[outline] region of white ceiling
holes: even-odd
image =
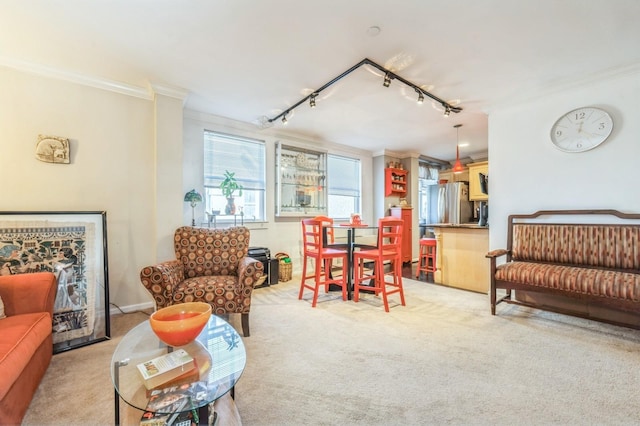
[[[552,90],[637,67],[640,61],[640,0],[459,0],[455,2],[428,0],[268,0],[0,0],[0,65],[33,64],[66,73],[108,80],[143,88],[155,83],[188,90],[187,108],[257,124],[262,116],[272,117],[367,57],[446,101],[458,102],[463,111],[446,118],[429,100],[419,107],[414,91],[397,81],[384,89],[380,72],[366,65],[320,93],[315,110],[301,104],[289,118],[287,132],[378,152],[383,150],[416,153],[449,161],[455,157],[456,132],[452,125],[460,123],[461,157],[487,155],[487,112],[498,106],[542,95]],[[381,30],[377,36],[370,36],[368,29],[377,25]]]

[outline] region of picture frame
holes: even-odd
[[[0,275],[17,274],[48,271],[55,273],[58,285],[53,314],[53,353],[58,353],[110,339],[109,296],[107,246],[107,218],[106,211],[0,211]]]

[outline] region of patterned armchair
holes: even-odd
[[[222,229],[215,229],[188,227],[179,227],[174,234],[174,244],[176,259],[143,268],[140,274],[141,282],[154,298],[156,309],[175,304],[196,301],[210,303],[214,314],[225,316],[230,313],[240,313],[244,337],[250,336],[249,323],[249,313],[253,288],[260,280],[264,272],[262,262],[247,256],[249,245],[250,232],[247,227],[239,226]]]

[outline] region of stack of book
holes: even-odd
[[[186,383],[199,379],[199,373],[194,358],[183,349],[178,349],[174,351],[142,363],[138,364],[137,367],[141,374],[146,388],[150,390],[166,384],[170,381],[183,378],[186,379],[195,377]]]

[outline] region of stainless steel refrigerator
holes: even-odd
[[[430,223],[455,224],[468,223],[473,221],[473,204],[469,199],[469,187],[467,182],[457,182],[444,184],[432,185],[429,189],[430,207]]]

